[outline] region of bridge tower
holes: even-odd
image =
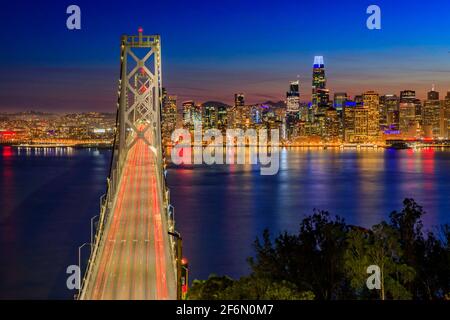
[[[161,137],[161,116],[162,94],[161,63],[161,44],[159,35],[143,35],[143,29],[139,28],[138,36],[123,35],[121,41],[121,67],[119,85],[119,93],[117,105],[118,109],[118,129],[113,157],[118,161],[117,166],[119,177],[123,163],[130,148],[135,144],[138,139],[143,139],[151,148],[156,155],[158,164],[163,165]],[[149,130],[153,141],[148,141],[145,135]],[[165,180],[161,177],[161,182]]]

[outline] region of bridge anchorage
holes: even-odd
[[[181,297],[181,238],[174,228],[174,210],[170,203],[170,194],[165,182],[165,161],[161,140],[161,102],[162,97],[161,68],[161,47],[159,35],[143,35],[143,29],[139,28],[138,36],[123,35],[121,39],[121,64],[117,108],[116,129],[110,171],[107,181],[107,192],[101,199],[101,207],[97,230],[91,245],[91,253],[81,287],[78,299],[176,299]]]

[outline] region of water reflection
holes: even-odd
[[[372,150],[363,149],[351,150],[308,148],[281,149],[280,156],[280,172],[273,176],[261,176],[258,167],[254,165],[219,165],[211,166],[201,165],[192,167],[186,180],[186,168],[171,165],[168,176],[172,199],[177,211],[177,225],[183,235],[185,251],[189,258],[192,269],[192,278],[205,278],[212,272],[240,276],[248,271],[245,260],[252,252],[251,243],[267,227],[275,234],[286,230],[296,232],[301,218],[311,213],[314,208],[323,209],[342,216],[350,223],[368,227],[387,218],[391,211],[401,209],[404,197],[412,197],[422,204],[428,213],[424,220],[427,227],[449,221],[450,201],[448,197],[450,190],[450,151]],[[185,205],[187,193],[191,198],[195,205]]]

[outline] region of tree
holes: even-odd
[[[348,227],[340,217],[331,218],[328,212],[315,210],[314,214],[302,220],[298,236],[285,233],[278,236],[272,244],[268,230],[263,233],[262,241],[256,240],[254,246],[257,257],[248,259],[254,274],[261,278],[270,279],[275,282],[286,281],[293,283],[300,291],[312,291],[318,299],[335,299],[339,297],[347,297],[346,280],[343,268],[343,254],[345,250]]]
[[[226,276],[221,276],[212,275],[206,280],[194,280],[190,289],[189,289],[187,298],[193,300],[221,300],[221,293],[229,287],[233,285],[233,280]]]
[[[379,292],[378,298],[384,300],[388,297],[395,299],[411,299],[411,294],[404,286],[413,280],[415,274],[414,269],[407,265],[401,262],[401,257],[402,253],[398,239],[399,239],[398,232],[386,223],[377,224],[370,230],[354,227],[348,234],[347,241],[348,245],[345,255],[345,269],[351,285],[354,290],[357,297],[366,299],[374,296],[374,292],[370,292],[366,286],[367,272],[366,274],[367,267],[374,265],[379,266],[381,273],[381,288]]]

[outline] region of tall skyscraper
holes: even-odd
[[[245,97],[243,93],[236,93],[234,96],[234,107],[238,108],[240,107],[244,107],[245,103]]]
[[[344,104],[343,113],[343,141],[348,142],[352,142],[355,131],[355,106],[349,103]]]
[[[330,106],[326,112],[325,110],[325,120],[324,137],[326,141],[334,142],[338,142],[338,141],[340,134],[340,119],[336,109],[331,107]]]
[[[399,130],[399,99],[397,95],[391,94],[387,94],[380,97],[380,125],[383,130],[387,130],[391,132]]]
[[[354,133],[351,142],[356,143],[363,143],[369,141],[369,124],[370,126],[369,115],[370,111],[369,107],[363,106],[358,106],[354,108]]]
[[[202,112],[202,123],[203,129],[206,129],[217,128],[217,124],[218,112],[217,108],[215,104],[211,102],[208,102],[203,104],[201,108]]]
[[[195,106],[195,102],[191,100],[182,103],[183,113],[183,127],[189,129],[193,129],[194,124]]]
[[[236,93],[234,96],[234,106],[228,110],[228,125],[233,128],[242,128],[242,125],[244,121],[245,115],[245,109],[244,111],[245,103],[245,97],[243,93]]]
[[[445,137],[446,139],[450,139],[450,91],[448,91],[444,101],[445,115],[447,130],[447,134]]]
[[[380,115],[379,108],[380,110],[379,103],[380,103],[379,94],[373,91],[368,91],[363,94],[363,103],[364,107],[368,108],[368,134],[369,140],[374,141],[378,140],[380,133]]]
[[[224,132],[226,131],[228,124],[228,109],[229,109],[226,105],[222,104],[218,106],[217,113],[217,127]]]
[[[171,135],[176,128],[177,124],[177,97],[173,96],[167,95],[167,91],[163,90],[163,101],[161,123],[161,127],[162,135],[163,139],[170,140]]]
[[[326,89],[326,79],[324,61],[323,56],[315,56],[314,61],[313,69],[312,88],[312,105],[313,115],[323,112],[328,109],[329,105],[329,90]]]
[[[439,138],[441,129],[440,126],[440,120],[441,114],[440,110],[441,108],[441,104],[439,100],[439,92],[435,91],[434,85],[431,91],[429,91],[427,95],[427,99],[424,103],[422,110],[422,115],[423,129],[425,137],[430,138]]]
[[[408,138],[412,138],[416,136],[418,127],[417,128],[416,113],[416,92],[412,90],[405,90],[400,92],[399,115],[399,130],[403,137]]]
[[[291,81],[290,83],[289,90],[286,94],[287,112],[294,113],[298,113],[300,110],[300,97],[299,86],[299,82],[298,80],[296,81]]]
[[[413,138],[416,134],[417,128],[415,110],[415,105],[413,101],[408,102],[404,101],[399,103],[399,130],[403,137],[408,138]]]

